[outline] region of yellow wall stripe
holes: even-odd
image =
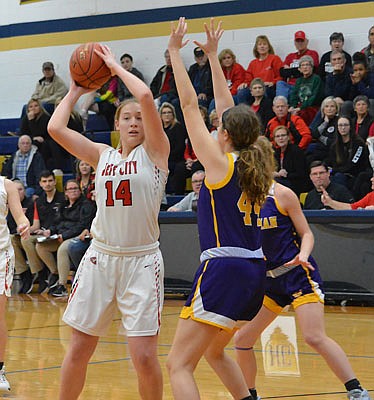
[[[151,37],[168,36],[170,31],[170,22],[160,22],[158,23],[142,24],[117,27],[101,28],[89,30],[80,30],[74,31],[22,36],[0,39],[0,51],[7,51],[19,49],[34,48],[68,45],[93,41],[100,41],[107,42],[117,40],[124,40]],[[246,29],[260,27],[308,23],[359,18],[367,18],[373,14],[373,6],[372,2],[359,3],[316,7],[298,9],[266,12],[217,17],[215,18],[223,21],[225,30]],[[202,22],[208,20],[206,18],[189,20],[189,33],[195,33],[202,32]]]

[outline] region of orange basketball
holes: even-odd
[[[95,49],[100,50],[100,47],[99,43],[87,43],[79,46],[72,54],[69,65],[71,77],[79,86],[90,89],[97,89],[104,85],[111,77],[111,72],[104,62],[94,51]]]

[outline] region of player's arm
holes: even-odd
[[[179,50],[184,47],[188,41],[183,41],[188,28],[184,18],[180,18],[176,29],[173,24],[168,47],[173,68],[174,76],[181,105],[187,129],[193,148],[198,159],[204,166],[206,170],[207,178],[210,183],[216,183],[224,177],[227,171],[228,165],[228,161],[221,149],[218,143],[210,134],[201,116],[198,106],[198,102],[196,94],[186,70]]]
[[[164,131],[161,119],[155,106],[152,92],[143,81],[133,74],[127,71],[117,63],[113,54],[108,46],[101,45],[101,52],[95,50],[96,53],[103,59],[113,75],[117,75],[122,80],[129,90],[138,101],[141,107],[145,137],[144,146],[149,156],[156,165],[164,170],[168,170],[168,160],[170,149],[169,141]]]
[[[351,210],[351,204],[349,203],[340,202],[332,199],[324,188],[322,188],[322,191],[321,200],[324,205],[327,206],[331,207],[332,209],[339,210]]]
[[[83,135],[67,127],[71,112],[81,95],[88,93],[88,90],[78,86],[73,82],[72,82],[68,93],[62,100],[52,115],[48,125],[48,131],[53,139],[70,153],[79,159],[85,160],[95,168],[97,166],[101,152],[107,148],[108,146],[104,144],[94,143]]]
[[[9,209],[17,225],[17,232],[21,235],[22,239],[28,238],[30,233],[30,223],[23,211],[19,196],[18,191],[16,187],[12,181],[5,179],[5,188],[7,193],[8,199],[8,203]]]
[[[300,252],[294,259],[284,265],[292,266],[300,264],[314,270],[308,259],[313,249],[314,243],[314,236],[303,213],[297,196],[292,190],[279,184],[275,184],[275,194],[281,208],[287,212],[301,240]]]

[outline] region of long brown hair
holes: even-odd
[[[225,111],[222,115],[222,127],[227,130],[235,150],[239,151],[239,157],[237,162],[238,182],[242,191],[246,193],[248,199],[262,206],[265,201],[272,183],[275,166],[272,148],[270,143],[267,139],[260,136],[261,129],[261,125],[255,113],[247,105],[241,104]]]

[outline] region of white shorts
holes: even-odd
[[[8,246],[8,247],[0,251],[0,295],[6,294],[7,298],[11,296],[11,287],[12,285],[15,266],[15,258],[14,251],[12,246]]]
[[[114,256],[100,252],[90,246],[82,259],[74,280],[67,307],[63,316],[63,321],[74,328],[87,334],[95,336],[104,336],[111,325],[116,309],[120,310],[122,317],[122,324],[127,336],[152,336],[159,333],[164,294],[163,282],[164,278],[164,268],[162,256],[159,248],[151,254],[139,256]]]

